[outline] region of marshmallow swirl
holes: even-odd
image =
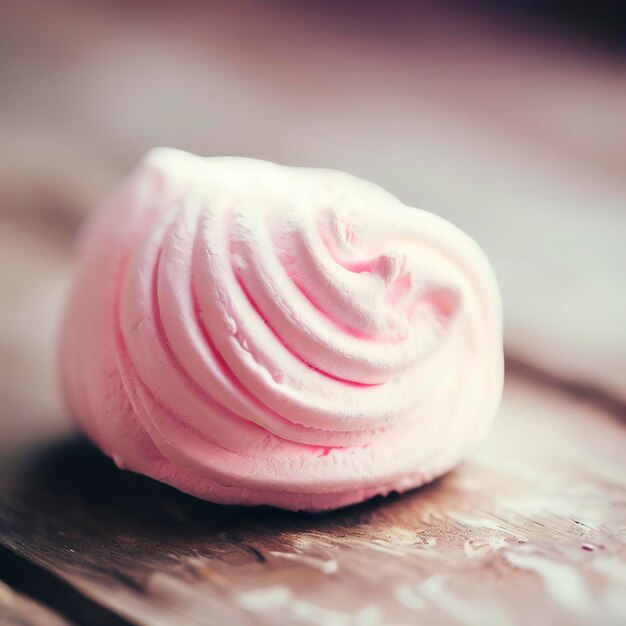
[[[454,466],[485,431],[497,409],[502,387],[501,307],[495,278],[484,255],[470,238],[438,216],[405,206],[379,187],[340,172],[286,167],[252,159],[200,157],[160,148],[151,152],[85,228],[78,245],[79,267],[61,335],[61,378],[67,403],[84,431],[121,466],[156,478],[189,493],[218,503],[267,504],[293,509],[324,510],[424,484]]]

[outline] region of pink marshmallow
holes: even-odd
[[[408,207],[377,186],[341,172],[288,167],[244,158],[201,158],[171,149],[152,150],[85,227],[79,242],[77,275],[63,326],[60,358],[63,389],[70,410],[89,437],[121,466],[147,475],[214,503],[265,504],[296,510],[327,510],[355,503],[379,494],[411,489],[431,480],[456,465],[485,432],[499,405],[503,377],[501,304],[496,281],[485,255],[469,237],[438,216]]]

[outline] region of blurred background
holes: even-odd
[[[55,331],[71,275],[71,244],[82,220],[151,146],[172,146],[203,155],[242,155],[297,165],[338,168],[377,182],[409,204],[443,215],[470,233],[489,254],[498,275],[504,296],[506,349],[510,366],[592,391],[623,407],[626,397],[626,4],[620,1],[546,2],[210,2],[24,0],[0,3],[0,396],[3,408],[1,440],[12,448],[33,430],[44,434],[66,423],[55,392],[54,367]]]

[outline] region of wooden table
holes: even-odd
[[[0,625],[194,625],[320,624],[333,626],[626,624],[626,420],[623,331],[616,323],[624,306],[618,238],[624,215],[612,210],[626,199],[620,131],[579,135],[557,132],[552,113],[535,112],[538,127],[552,132],[532,134],[531,115],[521,137],[511,130],[520,119],[485,112],[486,101],[466,101],[471,116],[457,128],[490,128],[517,156],[486,151],[481,165],[461,151],[458,134],[450,145],[439,144],[456,102],[436,80],[443,57],[425,55],[416,75],[396,83],[406,96],[422,87],[419,111],[439,129],[429,137],[428,124],[409,126],[410,110],[399,107],[372,151],[361,145],[356,126],[345,132],[353,113],[344,107],[355,95],[337,84],[328,125],[315,118],[306,141],[294,133],[306,102],[323,102],[336,65],[321,65],[324,54],[345,64],[341,36],[315,22],[325,46],[307,46],[302,17],[247,8],[243,19],[222,7],[209,23],[210,39],[193,15],[156,14],[141,24],[133,11],[89,11],[69,2],[55,14],[46,3],[23,2],[11,9],[2,29],[7,47],[0,69],[9,67],[7,105],[0,117],[6,140],[0,148],[0,531]],[[425,488],[324,515],[302,515],[265,508],[222,507],[201,502],[148,479],[119,470],[76,433],[57,399],[54,370],[54,336],[71,273],[71,243],[82,215],[147,145],[164,142],[207,152],[242,152],[344,167],[384,182],[390,189],[454,217],[486,244],[503,284],[507,308],[508,372],[502,408],[488,439],[456,470]],[[180,118],[179,103],[158,100],[158,128],[172,133],[171,142],[136,114],[147,95],[133,92],[133,63],[116,65],[110,59],[129,57],[150,77],[151,61],[165,69],[158,77],[175,87],[181,67],[189,77],[220,49],[231,55],[229,70],[212,74],[210,95],[195,83],[196,121],[208,94],[227,120],[247,123],[237,84],[255,85],[254,69],[274,91],[271,98],[261,88],[255,111],[274,120],[269,134],[245,125],[243,135],[223,126],[204,144]],[[594,118],[608,123],[626,84],[615,78],[613,62],[602,61],[562,88],[589,84]],[[370,61],[367,74],[355,71],[350,89],[364,90],[371,80],[384,87],[390,69],[412,57],[402,41],[380,56],[378,45],[351,41]],[[421,136],[419,170],[411,177],[396,166],[406,162],[411,131]],[[597,199],[593,222],[581,207],[573,210],[561,187],[564,180],[583,198]],[[528,73],[550,86],[567,65],[557,53],[552,63]],[[155,58],[156,43],[169,23],[180,48]],[[422,45],[435,51],[458,35],[457,26],[438,39],[428,27]],[[544,229],[539,240],[523,229],[526,202]],[[492,184],[494,167],[510,184],[519,173],[516,197]],[[454,69],[458,78],[480,49],[470,46]],[[252,27],[259,20],[278,43],[275,51]],[[577,245],[579,239],[596,265],[581,267]],[[182,54],[189,63],[167,69],[168,54]],[[561,159],[537,169],[534,154]],[[589,288],[606,317],[594,318]],[[503,202],[512,221],[498,218],[494,208]],[[305,51],[303,58],[282,54],[289,45]],[[363,123],[374,120],[375,109],[360,109]],[[40,55],[51,62],[43,71],[32,61]],[[271,105],[279,103],[284,115],[272,117]],[[449,166],[456,172],[455,185],[447,185]],[[550,299],[562,283],[570,290]],[[142,28],[125,30],[127,18]],[[573,316],[572,302],[585,314]],[[569,232],[560,232],[565,215]],[[601,99],[603,86],[613,97]],[[529,161],[515,160],[526,150]]]
[[[76,623],[103,624],[481,624],[621,624],[626,617],[624,590],[626,570],[626,497],[623,456],[626,437],[622,423],[588,403],[513,376],[509,378],[500,417],[486,444],[455,471],[432,485],[400,497],[380,499],[328,515],[300,515],[264,508],[229,508],[204,503],[142,477],[120,471],[83,439],[69,436],[33,449],[4,466],[0,490],[0,577],[21,593],[31,595]],[[18,625],[22,603],[0,592],[0,603]],[[49,619],[29,610],[27,624],[50,624]]]

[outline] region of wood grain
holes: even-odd
[[[201,502],[140,476],[120,471],[82,439],[64,440],[9,463],[3,472],[0,493],[0,544],[58,576],[97,602],[137,624],[323,624],[621,624],[626,617],[622,588],[626,571],[626,482],[623,470],[624,429],[620,421],[554,392],[537,389],[521,382],[509,382],[501,415],[489,439],[469,462],[434,484],[401,497],[380,499],[328,515],[298,515],[265,508],[228,508]]]

